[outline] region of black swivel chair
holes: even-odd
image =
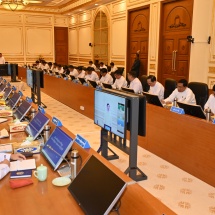
[[[143,90],[144,92],[148,92],[150,88],[150,87],[147,82],[147,75],[143,75],[140,77],[140,81],[142,84]]]
[[[168,97],[169,97],[169,94],[170,96],[172,92],[176,89],[177,85],[177,84],[176,80],[168,78],[165,80],[165,85],[164,89],[165,87],[164,95],[164,99]]]
[[[123,76],[124,68],[125,67],[119,67],[117,69],[122,72],[121,73]]]
[[[188,85],[188,86],[193,92],[195,96],[197,105],[200,105],[204,110],[204,106],[208,99],[208,93],[209,93],[208,89],[208,85],[204,83],[198,82],[190,82]]]

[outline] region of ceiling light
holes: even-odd
[[[1,4],[5,9],[14,11],[16,10],[20,10],[24,8],[28,3],[27,1],[23,0],[1,0]]]

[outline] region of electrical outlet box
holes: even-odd
[[[84,106],[80,106],[80,110],[84,110]]]

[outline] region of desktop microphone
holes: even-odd
[[[67,159],[66,159],[62,156],[48,144],[46,146],[52,151],[60,157],[65,161],[66,161],[67,165],[68,164],[70,171],[71,176],[70,177],[72,176],[72,170],[71,165],[68,161]]]

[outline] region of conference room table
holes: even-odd
[[[144,137],[138,136],[138,145],[142,147],[167,161],[213,186],[215,186],[215,159],[214,152],[215,154],[214,133],[215,125],[205,120],[187,115],[180,115],[172,112],[168,109],[149,104],[146,104],[146,136]],[[81,84],[74,83],[70,80],[66,80],[45,74],[44,77],[44,88],[41,90],[48,95],[68,106],[86,116],[92,119],[94,118],[94,88],[81,85]],[[129,131],[127,136],[129,137]]]
[[[41,154],[34,154],[32,158],[35,158],[36,166],[45,165],[48,169],[48,175],[47,180],[43,182],[39,182],[35,176],[31,177],[33,184],[23,187],[15,189],[10,188],[9,180],[20,180],[18,179],[10,179],[10,174],[7,174],[0,182],[0,214],[14,215],[12,214],[21,215],[29,214],[34,215],[47,215],[52,214],[59,215],[63,214],[68,215],[72,214],[76,215],[84,213],[75,200],[69,192],[66,186],[60,187],[52,185],[52,180],[59,176],[58,173],[53,170]],[[78,150],[83,162],[83,166],[87,161],[91,155],[95,156],[104,164],[127,183],[126,189],[121,197],[121,206],[119,210],[121,215],[129,215],[127,214],[138,215],[142,214],[149,215],[159,215],[163,214],[168,215],[176,214],[172,211],[159,200],[154,197],[140,186],[134,181],[105,159],[92,149],[83,149],[78,144],[74,143],[72,147]],[[27,136],[25,132],[12,133],[9,138],[0,139],[0,144],[16,142],[22,142]],[[0,130],[4,128],[9,129],[8,124],[12,119],[12,117],[8,117],[9,121],[0,124]],[[74,134],[63,126],[60,128],[73,138],[75,138]],[[50,120],[49,124],[53,132],[55,126]],[[46,114],[51,120],[51,115]],[[116,212],[109,213],[112,215],[116,214]],[[87,184],[87,177],[86,182]]]

